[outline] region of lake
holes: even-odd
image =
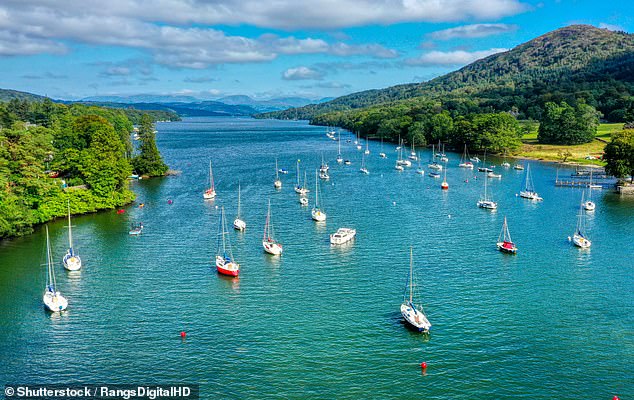
[[[484,174],[457,168],[460,154],[449,153],[448,192],[440,189],[441,180],[415,174],[415,165],[402,172],[395,171],[395,146],[384,144],[388,159],[379,159],[379,142],[371,142],[366,162],[370,175],[359,174],[362,153],[344,139],[355,139],[348,133],[342,133],[342,155],[353,162],[350,166],[336,164],[337,142],[327,139],[324,128],[309,126],[306,122],[219,118],[188,118],[181,122],[157,124],[157,142],[167,164],[180,175],[131,183],[139,198],[120,215],[111,211],[73,218],[75,248],[85,263],[80,273],[67,273],[60,263],[68,242],[64,219],[49,223],[58,287],[70,302],[62,315],[46,313],[41,302],[46,280],[44,229],[29,236],[0,242],[0,381],[7,383],[200,383],[202,398],[385,398],[472,399],[476,398],[585,399],[631,398],[634,394],[634,256],[634,203],[605,190],[592,191],[598,208],[587,216],[588,234],[594,245],[588,251],[575,248],[566,240],[574,231],[582,189],[554,186],[556,168],[551,164],[530,161],[534,184],[544,201],[537,204],[517,197],[526,172],[500,168],[501,159],[490,159],[503,178],[489,180],[489,192],[500,208],[493,213],[475,206],[483,192]],[[227,235],[242,272],[237,280],[218,276],[212,263],[217,244],[219,206],[225,206],[229,225],[235,216],[239,183],[246,231]],[[433,326],[428,336],[405,329],[399,309],[408,275],[410,245],[425,310]],[[329,219],[316,225],[294,191],[296,161],[307,172],[311,206],[314,200],[315,171],[324,155],[330,166],[330,181],[320,183],[320,202]],[[277,238],[284,244],[284,256],[277,258],[263,254],[261,240],[269,199]],[[516,256],[503,255],[494,247],[505,216],[519,251]],[[357,238],[350,246],[332,247],[327,236],[341,226],[357,228]],[[201,199],[207,184],[209,159],[213,160],[217,197],[213,202]],[[281,191],[273,188],[276,156],[280,167],[288,170]],[[144,222],[144,233],[137,238],[127,235],[131,223]],[[420,150],[425,167],[431,150]],[[429,365],[423,375],[419,364],[424,360]],[[573,172],[569,169],[559,169],[560,176]]]

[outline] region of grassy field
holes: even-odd
[[[622,123],[603,123],[598,127],[596,138],[600,139],[586,144],[566,146],[567,145],[555,145],[539,144],[537,141],[537,125],[532,126],[531,132],[522,137],[523,145],[513,156],[550,161],[562,161],[562,153],[567,152],[572,153],[565,161],[587,164],[603,165],[603,162],[599,160],[589,160],[585,158],[588,156],[593,156],[597,157],[601,155],[605,146],[605,141],[610,141],[610,134],[621,129],[623,125]]]

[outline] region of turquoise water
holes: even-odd
[[[586,221],[593,246],[588,252],[572,247],[566,238],[574,231],[581,190],[554,187],[556,170],[548,164],[531,162],[534,182],[545,202],[535,204],[516,197],[524,172],[497,168],[504,178],[489,181],[490,194],[500,204],[497,213],[476,208],[476,202],[483,191],[482,174],[457,169],[459,154],[450,154],[449,191],[440,190],[440,181],[415,174],[414,168],[396,172],[394,146],[385,144],[388,160],[378,158],[380,144],[372,141],[366,163],[371,175],[358,173],[362,153],[343,141],[342,154],[354,162],[350,167],[334,163],[338,144],[324,137],[324,129],[297,122],[210,118],[158,125],[158,144],[169,166],[183,172],[177,176],[132,183],[144,208],[128,206],[124,215],[108,212],[73,218],[75,245],[84,262],[84,270],[74,275],[63,270],[61,260],[67,240],[63,220],[48,224],[57,263],[58,286],[69,299],[69,310],[61,315],[46,314],[40,302],[45,283],[43,232],[0,243],[0,381],[19,383],[200,383],[203,398],[452,398],[610,399],[617,393],[623,400],[634,396],[634,264],[631,247],[634,236],[634,201],[626,201],[606,191],[593,191],[597,209]],[[218,276],[211,261],[215,253],[219,206],[225,205],[229,222],[235,217],[238,182],[242,188],[242,213],[248,230],[229,234],[234,254],[242,269],[238,280]],[[433,326],[429,337],[406,330],[398,313],[409,266],[408,246],[414,246],[415,267],[426,311]],[[327,223],[319,225],[310,220],[310,207],[301,207],[293,190],[296,159],[307,169],[311,190],[322,153],[331,162],[331,181],[320,186]],[[274,227],[286,253],[279,259],[265,255],[260,246],[268,199],[272,205]],[[520,254],[511,257],[497,252],[495,245],[505,214]],[[328,235],[343,225],[358,229],[357,241],[345,248],[330,247]],[[218,197],[214,202],[203,202],[209,157],[213,159]],[[288,171],[280,191],[273,189],[275,156]],[[146,227],[140,238],[127,235],[131,223],[142,221]],[[424,376],[418,365],[424,360],[429,365]],[[430,153],[423,151],[425,165]]]

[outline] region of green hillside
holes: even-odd
[[[345,111],[381,104],[412,99],[441,100],[445,109],[461,113],[476,112],[515,111],[519,118],[539,119],[544,104],[549,101],[559,102],[564,100],[573,105],[580,99],[596,108],[610,121],[621,122],[626,109],[634,95],[634,35],[623,32],[616,32],[585,25],[571,25],[543,35],[503,53],[498,53],[477,61],[458,70],[424,83],[399,85],[379,90],[371,90],[350,94],[325,103],[258,115],[258,117],[289,119],[294,118],[311,119],[318,115],[334,111]]]

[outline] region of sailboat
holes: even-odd
[[[341,142],[340,133],[339,131],[338,148],[338,154],[336,160],[337,163],[340,164],[344,161],[341,155]]]
[[[432,158],[431,162],[428,166],[429,168],[437,170],[442,170],[442,165],[441,165],[437,163],[436,158],[435,145],[432,145]]]
[[[422,175],[426,174],[425,173],[425,172],[421,165],[421,160],[420,153],[417,157],[418,163],[418,168],[416,169],[416,173]]]
[[[64,311],[68,305],[67,299],[57,290],[51,251],[48,228],[46,225],[46,237],[47,259],[47,283],[43,297],[43,302],[47,309],[52,312],[57,312]]]
[[[360,170],[360,172],[365,174],[369,174],[369,171],[365,165],[365,153],[362,157],[362,162]]]
[[[275,163],[275,167],[276,175],[275,177],[274,186],[276,189],[280,189],[282,186],[282,182],[279,178],[279,174],[277,158],[276,157]]]
[[[380,158],[387,158],[386,154],[383,151],[383,136],[381,136],[381,146],[380,150],[381,150],[379,154]]]
[[[507,223],[507,219],[505,215],[503,226],[499,236],[496,244],[499,251],[506,253],[513,254],[517,254],[517,247],[512,241],[508,227]]]
[[[278,243],[274,238],[273,229],[271,221],[271,207],[270,200],[269,198],[268,208],[262,243],[264,251],[270,254],[275,255],[281,255],[283,251],[282,244]]]
[[[419,332],[428,333],[431,327],[431,324],[425,314],[421,304],[416,304],[414,297],[414,285],[415,287],[413,272],[413,251],[410,246],[410,269],[407,283],[403,298],[403,301],[400,308],[402,316],[407,324]]]
[[[449,186],[447,182],[447,176],[446,178],[447,170],[446,165],[445,163],[444,174],[443,181],[441,184],[441,189],[446,190],[448,190]]]
[[[515,164],[513,168],[516,170],[524,170],[524,166],[523,165],[518,163],[519,164]]]
[[[583,205],[584,201],[584,195],[582,192],[582,197],[577,220],[577,225],[574,233],[572,239],[573,244],[578,247],[583,248],[589,248],[592,243],[587,237],[585,226],[585,213]]]
[[[603,187],[602,185],[594,184],[592,182],[592,169],[590,172],[590,181],[588,185],[588,188],[593,189],[602,189]]]
[[[310,191],[305,187],[306,181],[306,172],[305,174],[304,179],[304,183],[303,187],[300,183],[300,179],[299,164],[300,160],[298,160],[297,163],[297,183],[294,189],[296,193],[300,194],[301,195],[305,195]]]
[[[246,222],[241,219],[241,187],[239,183],[238,198],[238,203],[237,214],[233,224],[234,229],[241,231],[245,230],[246,226]]]
[[[483,166],[479,167],[478,166],[478,171],[481,172],[485,172],[489,173],[494,171],[492,169],[487,167],[486,164],[486,149],[485,147]]]
[[[478,207],[486,209],[494,210],[497,209],[497,203],[493,201],[488,197],[487,188],[487,179],[484,179],[484,196],[477,203]]]
[[[203,194],[203,198],[207,200],[210,199],[214,199],[216,196],[216,194],[214,182],[212,168],[212,163],[210,159],[209,166],[209,176],[210,186]]]
[[[366,136],[366,148],[364,152],[365,155],[369,155],[370,153],[370,151],[368,145],[369,147],[369,141]]]
[[[442,147],[442,152],[440,157],[440,161],[446,163],[448,163],[449,160],[445,153],[445,144],[443,144]]]
[[[362,146],[360,140],[360,136],[357,132],[357,140],[355,142],[357,150],[361,150],[362,148]]]
[[[315,204],[312,210],[311,211],[311,216],[313,220],[318,222],[322,222],[326,220],[326,214],[320,209],[319,204],[319,181],[317,178],[317,174],[316,172],[315,191]]]
[[[67,204],[68,210],[68,231],[69,247],[66,253],[63,258],[63,262],[64,268],[70,271],[76,271],[81,269],[82,262],[80,257],[74,253],[72,237],[71,216],[70,211],[69,200]]]
[[[233,276],[238,276],[240,267],[240,265],[234,261],[229,240],[227,237],[228,233],[226,228],[226,224],[224,206],[222,206],[220,215],[218,239],[218,246],[215,261],[217,272],[224,275]]]
[[[539,201],[543,200],[534,189],[533,183],[530,174],[530,164],[527,165],[525,180],[524,181],[523,190],[520,191],[519,196],[530,200]]]
[[[507,153],[505,149],[504,154],[503,163],[502,161],[501,166],[505,168],[509,168],[510,167],[510,163],[507,162],[506,155]]]
[[[459,168],[464,168],[473,169],[474,167],[473,163],[472,163],[469,159],[466,142],[464,146],[464,151],[460,161]]]
[[[414,138],[412,138],[412,143],[410,155],[408,158],[411,160],[416,161],[418,160],[418,158],[416,154],[415,149]]]

